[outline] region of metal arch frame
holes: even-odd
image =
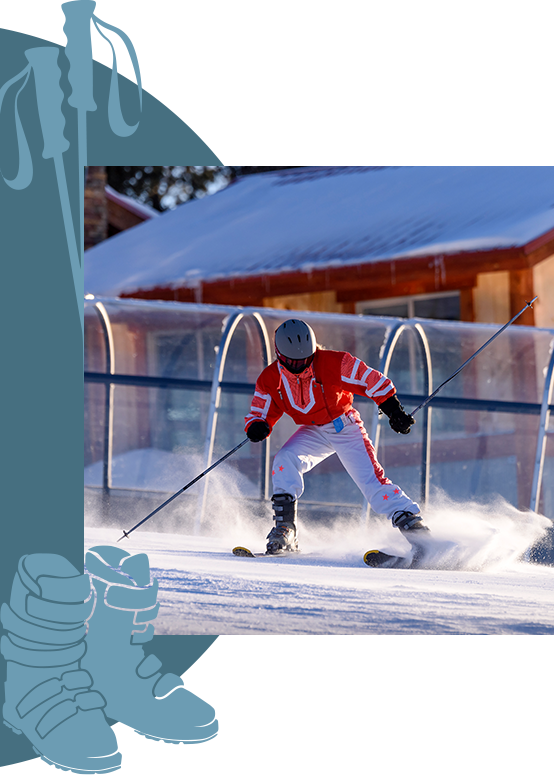
[[[406,326],[406,323],[397,320],[395,324],[385,332],[385,338],[382,347],[382,351],[379,363],[379,371],[387,376],[393,352],[399,337]],[[373,409],[372,428],[371,437],[375,452],[377,458],[380,439],[381,426],[379,422],[379,411],[378,407],[375,403]],[[367,522],[370,512],[370,505],[366,498],[362,511],[362,521]]]
[[[244,313],[238,311],[231,314],[228,318],[221,337],[213,373],[211,392],[205,443],[204,468],[208,468],[211,463],[216,433],[218,414],[221,398],[221,383],[228,350],[234,331],[242,318],[244,317]],[[204,515],[209,481],[205,479],[199,499],[197,516],[194,533],[198,534]]]
[[[379,371],[387,377],[392,357],[392,356],[398,340],[403,331],[407,326],[406,322],[397,321],[397,323],[387,332],[379,365]],[[372,441],[377,455],[379,444],[381,427],[379,423],[379,409],[375,403],[373,412],[372,431]]]
[[[405,329],[414,330],[426,366],[424,391],[428,397],[432,391],[432,362],[429,344],[424,330],[420,323],[411,320],[404,322],[399,320],[389,331],[386,336],[378,370],[386,376],[388,375],[393,354],[400,338]],[[422,448],[421,480],[420,497],[423,503],[427,502],[429,495],[431,440],[431,406],[426,406],[422,420],[423,439]],[[381,426],[379,422],[379,410],[376,404],[373,411],[372,429],[372,437],[376,455],[377,457],[380,438]],[[364,515],[366,519],[369,512],[369,505],[366,500]]]
[[[214,368],[212,383],[210,403],[206,433],[204,464],[205,468],[209,467],[212,461],[222,389],[221,385],[228,352],[233,336],[241,320],[246,317],[251,317],[257,322],[267,362],[271,353],[267,329],[261,315],[255,312],[249,314],[242,311],[236,311],[229,316],[222,334]],[[201,493],[194,532],[198,534],[204,517],[207,499],[209,481],[206,477]],[[266,439],[263,458],[262,471],[262,496],[267,497],[269,469],[269,444]]]
[[[261,495],[262,500],[269,500],[270,460],[270,437],[263,441]],[[270,364],[271,358],[271,347],[269,335],[265,322],[260,313],[255,311],[251,315],[257,323],[262,343],[264,355],[264,367]]]
[[[542,401],[539,429],[537,443],[535,461],[533,480],[531,492],[530,507],[530,511],[536,511],[539,505],[546,450],[546,436],[550,415],[550,405],[552,401],[554,389],[554,340],[552,340],[552,350],[549,364],[546,375]]]
[[[107,510],[107,498],[112,487],[113,430],[114,396],[114,383],[107,383],[105,391],[105,407],[106,419],[104,429],[104,443],[102,487],[104,496],[103,509]],[[104,336],[106,352],[106,374],[115,375],[115,351],[112,327],[107,310],[102,302],[96,302],[93,306],[100,320]]]
[[[423,428],[421,485],[421,498],[423,503],[427,503],[429,496],[431,445],[431,433],[432,407],[428,404],[424,409],[424,414],[422,420]],[[429,397],[433,391],[432,368],[432,359],[428,340],[424,330],[420,323],[414,323],[413,327],[419,335],[419,341],[424,360],[426,367],[424,390]]]

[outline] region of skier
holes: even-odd
[[[302,320],[290,319],[279,326],[275,333],[275,350],[277,359],[265,369],[258,378],[249,414],[245,418],[245,432],[251,441],[260,442],[269,436],[275,424],[285,412],[300,426],[275,456],[272,473],[273,489],[272,502],[275,524],[267,537],[266,553],[271,554],[298,550],[297,523],[297,502],[304,490],[303,475],[335,452],[376,513],[386,514],[394,526],[402,530],[417,549],[418,540],[429,529],[423,524],[419,506],[386,476],[376,457],[374,448],[358,412],[352,406],[353,394],[369,396],[389,419],[390,427],[397,433],[408,434],[415,421],[401,406],[394,386],[389,379],[348,352],[326,350],[317,345],[313,329]]]

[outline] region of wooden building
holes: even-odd
[[[158,216],[159,212],[127,196],[120,194],[108,185],[106,166],[89,166],[87,170],[84,201],[84,248],[87,250],[112,236]]]
[[[540,301],[520,318],[518,323],[554,328],[554,167],[305,167],[243,177],[216,195],[190,203],[96,245],[87,254],[85,269],[85,292],[98,295],[346,313],[449,318],[475,322],[504,323],[536,294]]]

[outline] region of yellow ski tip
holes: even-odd
[[[234,548],[233,548],[232,552],[234,556],[250,557],[254,557],[255,555],[248,549],[244,547],[238,546]]]

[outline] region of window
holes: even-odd
[[[356,313],[365,315],[388,316],[403,318],[411,318],[415,317],[432,319],[453,320],[460,320],[460,291],[448,292],[450,293],[426,294],[358,302],[356,306]]]

